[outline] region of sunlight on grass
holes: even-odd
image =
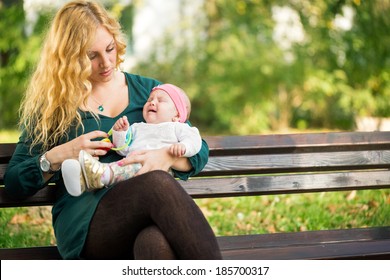
[[[15,130],[0,130],[0,143],[14,143],[18,141],[19,135],[19,131]]]
[[[198,199],[197,203],[205,214],[213,229],[217,235],[229,235],[250,234],[315,230],[379,226],[390,225],[390,190],[366,190],[362,191],[324,193],[281,195],[273,195],[257,197],[244,197],[209,199]]]
[[[217,236],[299,231],[314,230],[380,226],[390,226],[390,190],[365,190],[360,191],[325,193],[284,195],[274,195],[255,197],[246,197],[198,199],[196,201],[208,220]],[[0,237],[0,247],[41,246],[56,244],[51,223],[50,207],[29,207],[31,208],[0,209],[1,232]]]
[[[51,207],[31,207],[27,208],[6,208],[0,210],[0,228],[2,233],[0,236],[0,247],[8,248],[17,247],[40,246],[52,245],[55,244],[55,239],[53,229],[51,225]]]

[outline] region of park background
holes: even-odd
[[[318,131],[389,130],[390,98],[390,0],[156,0],[100,0],[120,22],[127,37],[128,46],[123,70],[175,84],[185,89],[192,101],[193,107],[191,122],[198,127],[203,135],[228,135],[261,134]],[[255,198],[230,198],[197,200],[217,235],[308,230],[390,224],[390,191],[377,191],[339,192],[331,194],[284,195]],[[19,105],[29,78],[40,55],[40,49],[46,28],[55,11],[67,1],[0,0],[0,142],[16,142],[18,135],[17,126]],[[14,247],[29,244],[46,245],[55,243],[51,226],[49,207],[0,209],[0,247]]]

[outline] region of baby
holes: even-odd
[[[143,116],[146,122],[136,123],[130,125],[126,116],[119,118],[113,126],[113,143],[118,153],[123,156],[129,155],[135,151],[157,149],[168,147],[171,154],[177,157],[190,157],[198,153],[201,147],[202,143],[201,137],[197,128],[189,126],[186,122],[190,114],[191,108],[190,100],[183,90],[171,84],[162,84],[152,89],[150,96],[143,108]],[[67,191],[74,196],[78,196],[87,190],[99,189],[133,177],[138,171],[142,167],[140,163],[121,166],[121,162],[105,163],[101,163],[85,151],[81,150],[79,156],[79,160],[69,159],[64,161],[62,165],[62,174]]]

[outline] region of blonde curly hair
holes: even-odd
[[[82,107],[87,108],[87,100],[91,93],[92,86],[89,80],[91,73],[91,63],[87,53],[94,39],[98,27],[103,26],[113,35],[117,49],[117,69],[123,61],[126,45],[120,24],[99,4],[89,1],[73,1],[68,3],[57,12],[47,33],[40,58],[35,71],[32,76],[21,105],[19,126],[25,131],[25,139],[31,139],[31,149],[41,144],[41,151],[45,151],[58,144],[63,137],[67,137],[71,126],[82,127],[82,120],[78,109]]]

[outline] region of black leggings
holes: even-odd
[[[214,234],[203,214],[193,200],[173,177],[164,171],[153,171],[119,183],[105,194],[97,208],[91,223],[83,253],[83,257],[89,259],[221,259],[220,251]]]

